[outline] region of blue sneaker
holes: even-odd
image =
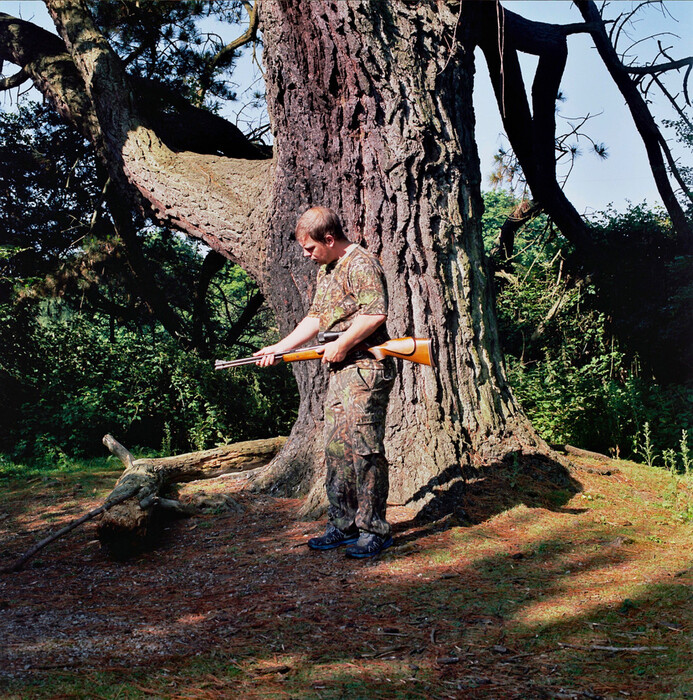
[[[346,556],[356,558],[365,558],[377,556],[385,549],[389,547],[393,544],[393,538],[390,536],[384,538],[374,533],[369,533],[363,532],[360,535],[356,544],[346,548]]]
[[[328,523],[325,534],[319,537],[312,538],[308,541],[308,545],[311,549],[320,550],[330,550],[346,544],[356,543],[359,538],[358,530],[347,533],[340,530],[330,523]]]

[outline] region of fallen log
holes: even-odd
[[[110,435],[103,437],[103,444],[124,463],[125,469],[106,502],[118,500],[124,492],[133,494],[105,512],[97,527],[97,535],[102,545],[111,556],[117,559],[125,559],[154,545],[166,515],[186,516],[200,512],[195,506],[184,504],[171,496],[176,484],[216,477],[225,474],[248,471],[267,464],[279,451],[286,441],[283,437],[241,442],[204,451],[163,458],[145,458],[135,460],[130,452]]]

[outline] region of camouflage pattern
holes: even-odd
[[[394,376],[389,364],[385,367],[368,366],[362,360],[331,373],[325,405],[325,452],[327,471],[326,486],[329,504],[328,520],[342,531],[349,531],[356,525],[360,530],[388,537],[391,529],[385,518],[388,489],[388,464],[384,454],[383,440],[387,402]]]
[[[377,257],[354,243],[342,258],[333,263],[321,266],[318,274],[315,296],[308,315],[319,319],[319,331],[346,331],[357,315],[387,315],[388,301],[383,270]],[[384,324],[370,338],[376,343],[381,343],[388,339]]]
[[[363,353],[351,353],[343,362],[330,364],[330,378],[325,406],[325,453],[327,469],[326,487],[329,503],[328,520],[342,531],[351,531],[355,525],[361,530],[387,537],[391,529],[385,518],[388,489],[388,465],[384,454],[383,441],[387,401],[394,377],[394,364],[388,359],[379,362],[370,356],[363,357]],[[346,254],[333,263],[321,266],[318,275],[315,296],[308,315],[319,318],[319,331],[346,331],[358,315],[387,315],[388,301],[383,270],[377,257],[354,243],[347,250]],[[376,343],[384,342],[388,337],[384,324],[368,339]]]

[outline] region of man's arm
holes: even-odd
[[[363,314],[357,316],[347,330],[336,340],[326,344],[324,353],[322,359],[322,363],[337,362],[344,360],[348,352],[362,341],[369,337],[377,328],[385,322],[387,316],[383,314],[377,314],[369,315]]]
[[[274,345],[267,346],[254,353],[254,356],[258,356],[258,360],[257,364],[262,367],[270,366],[276,363],[275,356],[276,353],[286,352],[302,345],[317,335],[319,328],[319,319],[316,317],[306,316],[296,327],[291,333]]]

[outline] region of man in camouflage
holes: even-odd
[[[321,331],[334,331],[342,333],[339,338],[325,345],[322,362],[328,365],[330,374],[325,406],[325,454],[327,471],[326,488],[329,502],[327,530],[323,536],[310,539],[308,543],[311,548],[321,550],[347,545],[346,555],[358,558],[375,556],[392,544],[391,529],[385,518],[388,484],[388,465],[384,455],[383,440],[387,401],[394,375],[392,360],[378,361],[357,346],[365,339],[378,344],[388,339],[384,324],[387,316],[387,295],[383,270],[376,257],[345,237],[337,215],[331,209],[316,207],[305,212],[299,219],[296,229],[296,239],[303,249],[304,255],[321,264],[314,299],[307,315],[290,334],[276,344],[259,350],[258,364],[266,366],[275,362],[275,353],[286,352],[306,343]]]

